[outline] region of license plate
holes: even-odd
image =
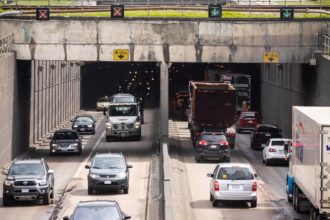
[[[109,180],[106,180],[105,179],[104,184],[110,184],[113,183]]]
[[[243,191],[243,185],[234,184],[230,184],[232,185],[229,185],[229,190],[234,191]]]
[[[81,128],[80,131],[85,131],[85,128]]]
[[[272,135],[270,134],[265,134],[265,136],[270,137]]]
[[[29,189],[22,189],[22,191],[21,189],[22,193],[28,193],[29,191]]]
[[[127,133],[125,132],[121,132],[120,135],[122,137],[126,137],[127,135]]]
[[[249,120],[248,123],[253,123],[253,121],[251,120]]]
[[[216,149],[218,147],[216,145],[212,145],[210,146],[212,149]]]

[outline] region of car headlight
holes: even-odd
[[[78,143],[73,143],[75,144],[71,144],[71,147],[78,147]]]
[[[91,124],[87,126],[90,128],[92,128],[93,125]]]
[[[135,122],[134,127],[137,129],[141,127],[141,123],[139,122]]]
[[[73,127],[76,128],[79,126],[75,124]]]
[[[90,173],[90,175],[89,173],[90,178],[94,179],[98,179],[101,177],[99,175]]]
[[[119,173],[115,176],[117,176],[117,178],[126,178],[126,173]]]
[[[4,183],[6,186],[10,186],[14,184],[14,181],[12,180],[8,180],[6,179]]]
[[[38,179],[37,181],[40,186],[48,185],[47,184],[47,183],[46,179]]]
[[[51,146],[53,147],[57,147],[58,145],[53,143]]]
[[[111,123],[106,123],[106,128],[108,129],[112,129],[112,127]]]

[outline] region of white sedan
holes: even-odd
[[[292,141],[291,139],[279,138],[272,138],[267,141],[267,143],[262,145],[263,149],[263,161],[267,166],[271,164],[269,163],[276,162],[288,164],[289,160],[288,159],[288,147]]]

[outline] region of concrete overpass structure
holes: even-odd
[[[30,121],[17,125],[18,131],[9,126],[9,132],[4,139],[0,138],[6,149],[1,152],[0,158],[8,160],[50,132],[64,120],[78,111],[80,100],[80,67],[84,61],[104,61],[115,62],[113,51],[117,49],[127,49],[129,53],[128,59],[123,61],[138,62],[158,62],[160,67],[161,93],[161,128],[163,135],[167,135],[168,107],[168,67],[174,62],[193,63],[259,63],[261,71],[261,111],[266,121],[277,124],[282,127],[286,134],[290,136],[290,109],[293,104],[308,104],[316,103],[322,105],[327,99],[321,98],[315,99],[317,86],[307,86],[306,82],[313,83],[319,82],[326,92],[327,88],[326,81],[318,81],[315,69],[311,68],[311,74],[303,72],[307,69],[303,65],[308,63],[314,50],[318,48],[318,33],[329,34],[329,24],[327,20],[294,20],[290,21],[270,20],[160,20],[147,19],[113,20],[97,18],[80,20],[74,19],[53,19],[49,21],[38,21],[26,19],[0,19],[0,35],[9,32],[14,32],[14,42],[15,54],[1,59],[3,72],[10,82],[2,96],[11,101],[1,103],[2,107],[8,114],[3,118],[4,124],[20,123],[19,117],[24,118],[28,117]],[[281,66],[263,63],[264,52],[273,51],[278,53]],[[21,103],[21,97],[28,97],[29,102],[20,108],[19,114],[10,114],[13,110],[13,103]],[[20,144],[12,144],[12,138],[29,129],[29,136]],[[14,83],[15,79],[19,81],[24,74],[25,84],[18,86]],[[20,149],[12,152],[9,148]],[[319,70],[327,70],[323,65]],[[278,111],[272,111],[276,107]],[[19,60],[16,65],[15,59]]]

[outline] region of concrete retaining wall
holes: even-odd
[[[247,21],[223,20],[218,21],[200,20],[108,20],[104,19],[64,20],[57,20],[53,19],[45,23],[32,20],[5,19],[0,21],[0,29],[15,31],[15,40],[18,59],[27,60],[68,60],[91,61],[114,61],[113,49],[129,49],[129,61],[192,62],[259,63],[263,63],[263,56],[266,51],[274,51],[279,53],[281,63],[307,63],[313,51],[318,45],[317,33],[328,33],[328,23],[322,20],[314,21],[310,20],[276,21],[267,20]]]
[[[15,94],[15,64],[16,60],[15,59],[15,55],[12,53],[0,57],[0,113],[1,111],[0,118],[0,163],[2,164],[6,163],[10,161],[12,157],[12,148],[13,132],[14,102]]]
[[[30,109],[31,107],[30,122],[30,143],[31,145],[39,141],[41,138],[46,136],[67,119],[76,113],[80,108],[80,63],[63,61],[41,61],[37,60],[32,62],[31,93],[30,99],[31,101]]]

